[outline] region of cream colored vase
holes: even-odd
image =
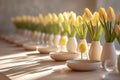
[[[54,35],[52,34],[50,34],[49,37],[49,41],[48,42],[50,46],[53,46]]]
[[[104,68],[104,63],[106,60],[110,60],[111,62],[111,64],[115,65],[116,64],[117,54],[116,56],[116,51],[115,47],[113,43],[105,43],[103,47],[101,58],[102,64]]]
[[[100,61],[101,59],[102,47],[100,43],[100,41],[92,41],[89,52],[89,59],[92,60],[96,60]]]
[[[77,42],[76,37],[69,37],[67,44],[67,48],[68,52],[76,52],[77,50]]]
[[[54,35],[53,44],[56,46],[58,46],[60,41],[61,36],[59,35]]]
[[[81,42],[85,43],[86,49],[86,50],[83,54],[83,59],[88,59],[88,45],[86,39],[81,39],[78,44],[78,49],[77,47],[78,52],[80,52],[79,47],[79,46]]]
[[[117,64],[118,68],[119,73],[120,71],[120,54],[118,57],[118,62]]]
[[[83,42],[84,42],[86,46],[86,50],[85,53],[88,53],[88,47],[86,39],[80,39],[79,42],[78,47],[80,43]],[[79,52],[79,49],[78,50]]]

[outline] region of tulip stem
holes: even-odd
[[[110,33],[112,33],[112,22],[110,22]]]
[[[83,60],[83,53],[81,53],[81,60]]]

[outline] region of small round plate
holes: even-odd
[[[66,62],[68,67],[73,70],[78,71],[91,71],[96,70],[100,68],[101,62],[100,61],[92,60],[67,60],[67,62]]]
[[[68,52],[51,52],[50,55],[50,57],[56,61],[63,61],[77,58],[79,55],[78,53]]]
[[[15,40],[16,47],[17,46],[21,46],[27,41],[23,40]]]
[[[29,43],[24,43],[23,46],[25,50],[29,50],[32,51],[36,50],[36,46],[37,47],[35,42],[27,42]],[[38,47],[41,47],[41,45],[38,45]]]
[[[57,51],[57,47],[53,46],[41,46],[43,47],[39,47],[38,50],[41,54],[49,54],[51,52]]]

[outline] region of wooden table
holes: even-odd
[[[40,54],[39,52],[35,51],[26,51],[21,47],[16,47],[16,45],[15,44],[11,44],[6,42],[2,40],[0,40],[0,72],[2,73],[8,77],[13,80],[102,80],[102,76],[107,72],[102,69],[94,71],[86,72],[78,72],[72,71],[66,66],[66,62],[56,62],[49,57],[49,54]]]

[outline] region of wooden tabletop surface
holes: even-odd
[[[15,44],[11,44],[3,40],[0,40],[0,72],[5,75],[12,80],[102,80],[102,76],[107,73],[107,72],[102,69],[96,70],[97,71],[80,72],[76,72],[71,70],[66,66],[66,62],[57,62],[53,60],[49,57],[49,54],[41,54],[37,51],[25,51],[24,48],[20,47],[16,47],[16,45]]]

